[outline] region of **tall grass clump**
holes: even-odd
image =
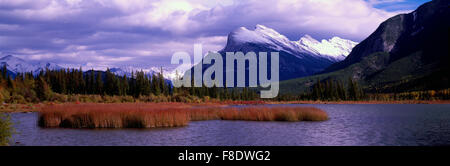
[[[4,113],[0,113],[0,146],[6,146],[8,145],[13,133],[13,129],[11,120],[10,119],[9,115],[8,115]]]
[[[174,127],[187,125],[189,118],[187,113],[181,110],[176,106],[172,106],[170,110],[168,107],[161,106],[157,107],[153,104],[148,104],[136,103],[134,104],[70,104],[47,106],[39,113],[39,126],[44,127],[55,127],[78,128],[142,128],[165,127]]]
[[[223,120],[236,120],[257,121],[323,121],[328,119],[328,116],[326,112],[317,108],[311,107],[245,107],[241,108],[234,108],[222,110],[219,113],[219,117]]]
[[[44,127],[86,128],[142,128],[169,127],[186,126],[189,121],[214,120],[235,120],[258,121],[321,121],[329,119],[325,111],[311,107],[264,107],[260,106],[244,107],[229,107],[206,105],[191,105],[179,103],[122,103],[92,104],[74,104],[52,105],[43,107],[39,114],[39,126]]]

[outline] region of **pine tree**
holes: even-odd
[[[111,95],[117,95],[119,94],[118,83],[115,75],[111,72],[109,68],[108,67],[105,73],[106,76],[104,86],[104,90],[106,94]]]
[[[156,95],[156,96],[160,95],[161,91],[160,84],[158,80],[159,80],[155,74],[152,74],[151,79],[151,83],[152,93]]]
[[[2,67],[2,77],[3,79],[7,79],[8,75],[7,77],[7,68],[5,63]]]
[[[84,80],[82,67],[80,67],[78,72],[77,75],[77,80],[79,80],[79,84],[77,88],[77,93],[82,94],[86,93],[86,89],[85,91],[86,85],[85,80]]]
[[[341,82],[339,81],[337,84],[338,88],[337,86],[338,90],[338,95],[340,100],[345,100],[347,99],[346,94],[346,92]]]
[[[96,94],[98,94],[103,95],[104,91],[103,90],[104,87],[101,74],[102,73],[98,72],[96,74],[95,86],[95,90]]]
[[[121,87],[122,91],[121,89],[121,95],[125,95],[123,96],[127,95],[128,89],[129,91],[129,87],[128,80],[126,74],[122,77],[121,81],[121,85],[120,83]]]
[[[349,99],[354,100],[360,100],[362,96],[362,91],[359,87],[358,83],[352,79],[350,77],[349,80],[348,91]]]
[[[47,83],[43,77],[38,77],[37,80],[37,82],[35,90],[37,97],[42,101],[44,101],[49,100],[52,94],[51,88],[50,87]]]
[[[93,69],[90,71],[89,78],[89,83],[88,81],[89,89],[88,87],[89,94],[94,94],[96,93],[95,86],[95,81],[96,83],[95,78],[95,73]]]

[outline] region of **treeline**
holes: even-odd
[[[18,73],[14,78],[9,75],[5,66],[1,67],[0,86],[0,102],[17,103],[37,102],[48,101],[75,101],[79,100],[96,102],[107,101],[131,102],[136,100],[143,101],[160,101],[199,102],[212,98],[219,100],[254,100],[258,97],[254,90],[250,90],[246,88],[237,89],[235,88],[219,88],[215,87],[209,88],[205,87],[185,88],[175,88],[163,77],[162,68],[160,73],[149,74],[142,71],[132,72],[131,76],[124,75],[120,76],[114,74],[108,68],[105,72],[90,70],[84,73],[82,69],[71,69],[51,70],[47,69],[37,74],[31,72],[23,73]],[[83,99],[73,99],[74,96],[78,98],[85,98]],[[116,97],[111,99],[110,95]],[[88,95],[87,97],[79,95]]]
[[[323,81],[317,80],[317,82],[312,86],[312,90],[310,92],[299,94],[298,98],[302,100],[316,100],[327,101],[350,100],[363,100],[366,96],[363,90],[356,80],[352,80],[354,79],[349,78],[346,87],[341,81],[333,80],[329,80]]]
[[[401,100],[450,100],[450,89],[443,89],[441,90],[437,90],[417,91],[408,92],[394,93],[376,93],[368,94],[367,97],[370,100],[390,101]]]
[[[245,88],[239,88],[213,87],[209,88],[205,86],[201,87],[186,87],[174,88],[174,93],[177,94],[181,94],[195,96],[202,98],[212,98],[220,100],[246,100],[244,101],[260,99],[259,98],[259,94],[255,92],[257,91],[255,89]]]
[[[80,69],[45,70],[37,74],[30,73],[19,73],[14,78],[9,75],[4,65],[0,70],[0,102],[7,103],[31,103],[47,101],[70,102],[134,102],[138,101],[147,102],[198,102],[228,100],[261,100],[258,93],[259,89],[242,88],[206,87],[188,87],[174,88],[168,81],[164,79],[162,72],[158,73],[149,74],[142,71],[133,72],[131,76],[117,76],[108,69],[105,71],[97,71],[91,70],[84,72]],[[345,83],[335,80],[318,80],[308,92],[302,92],[292,95],[280,94],[277,98],[263,100],[276,100],[280,101],[297,100],[311,100],[330,101],[353,100],[445,100],[449,100],[450,96],[449,89],[444,90],[394,93],[365,93],[361,85],[356,81],[349,78]]]
[[[123,76],[117,76],[108,69],[104,72],[91,70],[84,73],[81,68],[79,69],[74,69],[52,70],[41,71],[34,79],[38,81],[51,87],[51,91],[61,94],[91,94],[116,96],[123,96],[130,95],[136,97],[143,95],[149,95],[151,94],[158,95],[162,94],[167,95],[171,92],[170,85],[163,79],[162,73],[152,74],[153,75],[147,74],[142,71],[132,73],[131,77]],[[23,77],[19,75],[15,78],[19,78],[19,82],[25,82],[29,79],[33,79],[28,77]],[[26,74],[32,76],[31,72]],[[25,80],[20,80],[20,78],[25,78]]]
[[[349,78],[346,84],[340,81],[334,80],[326,80],[322,81],[318,80],[312,87],[309,91],[305,92],[300,92],[297,94],[283,94],[278,96],[275,100],[282,101],[296,101],[294,100],[303,101],[309,100],[320,101],[343,101],[348,100],[359,101],[363,100],[368,101],[386,101],[409,100],[450,100],[450,89],[435,90],[419,91],[403,92],[391,93],[380,93],[376,92],[366,93],[361,85],[356,81]]]

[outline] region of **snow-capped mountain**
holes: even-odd
[[[36,63],[30,62],[25,60],[11,55],[8,55],[1,58],[0,59],[0,66],[2,66],[6,65],[7,69],[11,73],[15,75],[19,73],[29,72],[33,72],[34,74],[38,74],[41,70],[45,70],[46,68],[51,69],[62,69],[62,67],[54,63],[46,62],[40,62]]]
[[[85,65],[87,64],[81,65],[74,65],[62,64],[60,65],[55,63],[47,62],[33,62],[27,61],[21,58],[16,57],[12,55],[8,55],[0,58],[0,67],[6,66],[9,74],[14,77],[19,73],[29,72],[33,72],[34,74],[38,74],[41,70],[45,71],[46,67],[51,70],[68,69],[66,68],[73,69],[78,69],[81,67],[85,71],[91,70],[102,71],[106,71],[107,66],[99,66]],[[126,76],[131,77],[132,73],[138,71],[142,71],[149,75],[156,74],[161,72],[161,68],[155,67],[146,67],[124,66],[119,66],[115,67],[111,67],[109,68],[111,72],[119,76],[128,75]],[[167,79],[171,79],[177,76],[175,73],[167,68],[163,68],[163,76]]]
[[[340,61],[344,59],[350,53],[352,49],[357,43],[350,40],[342,39],[338,37],[334,37],[328,40],[324,40],[320,41],[320,42],[308,35],[306,35],[297,41],[291,41],[285,36],[270,28],[257,24],[254,30],[249,30],[245,27],[241,27],[230,33],[229,37],[229,41],[227,47],[229,44],[236,45],[241,45],[247,43],[262,44],[271,49],[279,51],[283,51],[291,54],[300,58],[302,58],[301,54],[307,54],[319,56],[329,59],[333,61]],[[232,41],[230,44],[230,39]]]
[[[105,71],[109,68],[110,71],[116,75],[121,76],[127,75],[126,76],[130,78],[132,74],[137,72],[138,71],[142,71],[148,75],[157,74],[161,72],[161,67],[148,66],[136,65],[106,65],[89,63],[85,63],[83,64],[58,64],[61,66],[65,68],[72,68],[77,69],[82,68],[83,71],[88,71],[92,70],[99,71]],[[175,78],[176,77],[176,73],[173,69],[172,67],[163,67],[162,70],[164,78],[169,79]]]
[[[151,75],[153,74],[157,74],[161,72],[161,68],[155,67],[144,67],[126,66],[117,66],[119,67],[115,67],[109,68],[111,72],[117,75],[121,76],[126,75],[126,76],[130,76],[138,71],[142,71],[147,74]],[[175,72],[167,68],[162,68],[163,77],[167,79],[171,79],[176,77]]]
[[[336,37],[326,40],[319,41],[308,35],[306,35],[297,41],[291,41],[285,36],[270,28],[257,24],[254,30],[250,30],[244,27],[241,27],[229,33],[226,46],[219,52],[222,56],[224,64],[226,60],[225,52],[256,52],[279,52],[279,67],[280,80],[284,80],[307,76],[321,71],[332,64],[343,60],[350,53],[352,49],[357,43],[352,41]],[[203,65],[204,72],[210,65]]]

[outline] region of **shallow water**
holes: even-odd
[[[13,137],[11,144],[19,146],[24,145],[223,145],[227,146],[244,145],[364,145],[450,145],[450,104],[351,104],[345,105],[323,104],[302,105],[303,106],[312,106],[320,108],[327,112],[331,119],[321,122],[260,122],[238,121],[222,121],[218,120],[190,122],[188,126],[175,128],[141,129],[77,129],[41,128],[37,126],[37,113],[15,113],[11,115],[17,132]],[[291,104],[286,106],[299,106]]]

